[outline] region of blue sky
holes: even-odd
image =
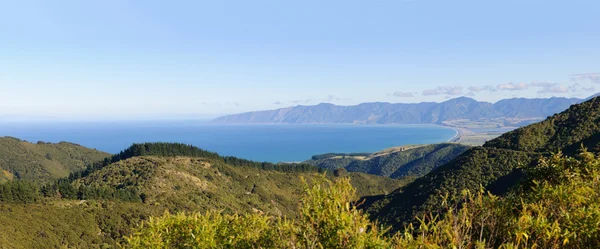
[[[112,0],[92,1],[40,1],[21,0],[0,2],[0,117],[9,118],[106,119],[201,118],[246,111],[329,102],[344,105],[378,101],[399,102],[442,101],[451,97],[466,96],[492,102],[509,97],[586,97],[600,90],[600,1],[505,0],[497,1],[388,0],[272,1],[134,1]]]

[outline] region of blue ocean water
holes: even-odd
[[[115,122],[81,123],[0,123],[0,136],[10,136],[33,142],[41,141],[52,142],[68,141],[111,153],[117,153],[134,143],[143,142],[177,142],[189,144],[224,155],[234,156],[258,161],[281,162],[296,162],[308,159],[313,155],[334,152],[344,153],[359,152],[374,152],[391,147],[410,144],[423,144],[445,142],[457,134],[454,130],[436,126],[396,125],[215,125],[199,122]]]

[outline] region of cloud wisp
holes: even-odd
[[[472,86],[467,89],[473,93],[478,92],[488,91],[493,92],[497,89],[490,85],[485,85],[487,86]]]
[[[414,94],[410,92],[405,92],[397,91],[388,95],[391,96],[392,96],[400,98],[410,98],[414,97]]]
[[[527,90],[529,87],[529,85],[525,83],[517,83],[509,82],[510,83],[496,85],[497,90],[506,91],[514,91]]]
[[[600,84],[600,73],[586,73],[584,74],[577,74],[571,75],[571,81],[578,82],[590,82],[598,84]]]
[[[536,87],[540,89],[536,92],[539,94],[554,93],[568,93],[570,90],[566,87],[557,83],[541,82],[534,82],[530,84],[532,87]]]
[[[462,95],[463,93],[463,87],[459,86],[438,86],[437,88],[424,90],[421,94],[425,96],[442,95],[447,95],[451,96]]]

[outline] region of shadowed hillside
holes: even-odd
[[[307,163],[331,170],[339,168],[344,168],[350,172],[360,172],[395,178],[399,178],[409,176],[419,177],[455,158],[471,147],[458,144],[444,143],[442,144],[426,145],[413,148],[408,148],[390,152],[382,152],[369,155],[339,155],[333,154],[330,156],[317,156],[305,162]]]

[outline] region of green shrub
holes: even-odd
[[[149,220],[135,233],[127,239],[128,247],[135,248],[388,248],[389,244],[376,225],[352,205],[351,201],[356,199],[355,191],[347,177],[334,182],[328,181],[323,177],[316,180],[310,187],[306,182],[304,188],[304,196],[301,200],[300,208],[301,216],[295,220],[290,220],[283,218],[266,216],[258,212],[244,215],[235,214],[231,215],[220,212],[212,211],[202,214],[194,214],[188,215],[181,213],[176,215],[166,214],[162,217]]]
[[[507,196],[499,197],[486,192],[482,188],[474,193],[468,190],[462,191],[459,199],[451,199],[447,193],[442,200],[442,215],[427,214],[417,218],[417,223],[408,225],[403,231],[393,235],[388,234],[359,210],[353,202],[356,196],[348,178],[342,178],[334,182],[328,181],[324,177],[318,178],[310,184],[304,182],[304,194],[300,201],[300,218],[293,220],[266,216],[261,213],[228,215],[220,212],[187,215],[183,214],[173,215],[167,214],[160,218],[150,220],[127,239],[128,247],[137,248],[396,248],[582,248],[600,248],[600,181],[600,159],[585,150],[576,158],[564,157],[558,154],[541,161],[539,165],[526,169],[529,179],[520,189],[514,189]]]

